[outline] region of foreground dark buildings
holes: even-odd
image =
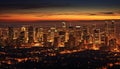
[[[6,54],[2,53],[3,49],[1,50],[0,61],[1,59],[0,64],[0,68],[5,69],[45,69],[52,68],[50,69],[62,68],[60,69],[64,68],[68,69],[69,68],[73,68],[75,69],[80,68],[93,69],[97,68],[95,69],[119,69],[120,67],[120,53],[118,52],[105,51],[95,50],[88,50],[72,52],[74,50],[71,50],[71,53],[63,53],[65,54],[60,53],[58,51],[44,51],[43,48],[33,48],[29,49],[9,49],[3,50],[7,53]],[[48,48],[47,50],[49,50]],[[56,55],[53,55],[54,54]]]

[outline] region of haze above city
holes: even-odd
[[[7,22],[27,22],[44,21],[53,21],[55,20],[60,21],[64,20],[65,21],[82,20],[107,20],[116,19],[120,19],[120,0],[0,0],[0,23]]]

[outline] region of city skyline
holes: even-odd
[[[68,21],[77,20],[107,20],[116,19],[120,19],[120,9],[119,11],[120,5],[120,1],[118,0],[86,0],[59,0],[61,1],[55,0],[34,0],[36,1],[30,0],[25,0],[27,1],[21,0],[1,0],[0,3],[0,18],[0,22],[27,22],[44,21],[53,21],[55,20],[60,21],[64,20]]]
[[[1,46],[5,47],[6,46],[21,47],[32,47],[36,46],[41,47],[68,47],[79,47],[79,46],[84,48],[85,49],[97,48],[106,46],[110,46],[114,47],[118,44],[120,43],[118,38],[115,36],[120,36],[119,30],[119,26],[118,25],[115,21],[110,21],[112,22],[105,21],[105,23],[100,25],[96,24],[86,25],[72,25],[70,22],[69,26],[66,22],[61,22],[61,25],[59,26],[54,26],[45,27],[41,27],[41,25],[29,25],[31,24],[26,25],[22,25],[19,27],[12,26],[8,25],[10,26],[1,27],[0,30],[0,37],[1,43],[0,41]],[[12,43],[11,45],[11,41],[15,41]],[[110,42],[111,40],[112,42],[112,43]]]
[[[0,69],[46,69],[50,68],[51,69],[67,69],[71,68],[76,69],[120,69],[120,0],[0,0]]]

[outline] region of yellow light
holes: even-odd
[[[91,16],[93,15],[89,16],[91,15],[84,15],[86,14],[82,15],[73,15],[75,14],[65,15],[66,14],[62,15],[54,15],[54,14],[50,16],[48,15],[39,17],[36,15],[44,15],[42,14],[28,14],[24,15],[18,14],[2,14],[2,16],[5,15],[11,16],[9,17],[0,17],[0,20],[7,21],[31,21],[44,20],[99,20],[112,19],[120,19],[120,16],[118,15],[108,15],[110,16],[106,15],[97,15]]]
[[[99,50],[99,48],[94,45],[93,44],[93,48],[91,49],[95,50]]]

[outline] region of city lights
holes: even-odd
[[[0,69],[120,69],[120,0],[0,0]]]

